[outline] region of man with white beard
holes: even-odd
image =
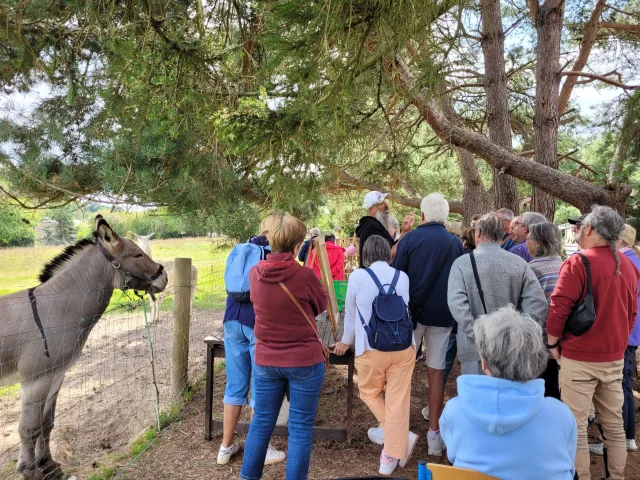
[[[361,269],[362,267],[362,252],[363,246],[368,238],[373,235],[379,235],[386,239],[392,248],[392,257],[395,256],[397,241],[394,240],[388,231],[389,220],[391,216],[389,206],[385,200],[388,194],[375,191],[371,191],[365,195],[363,207],[367,210],[367,215],[361,218],[356,229],[356,235],[359,239],[359,261]],[[401,234],[400,238],[413,229],[415,219],[415,215],[412,213],[405,217],[402,226]]]

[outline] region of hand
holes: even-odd
[[[349,350],[350,346],[340,341],[335,344],[331,345],[330,348],[335,355],[341,356],[343,355]]]
[[[550,349],[551,354],[552,356],[555,360],[559,360],[561,357],[560,349],[557,347]]]
[[[412,231],[415,221],[415,214],[412,212],[406,216],[403,221],[401,233],[407,233]]]

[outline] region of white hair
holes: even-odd
[[[449,205],[444,196],[440,193],[431,193],[422,199],[421,206],[421,211],[426,222],[446,222],[449,212]]]
[[[519,382],[525,382],[536,379],[546,369],[548,354],[543,342],[543,332],[541,326],[527,315],[517,312],[512,304],[477,319],[474,325],[475,342],[478,353],[493,377]]]

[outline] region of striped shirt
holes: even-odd
[[[563,262],[560,256],[551,256],[547,257],[535,258],[529,262],[529,265],[538,279],[543,289],[547,302],[550,302],[550,298],[556,286],[558,280],[559,272]]]

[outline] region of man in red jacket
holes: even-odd
[[[612,479],[623,479],[627,453],[622,414],[623,397],[622,384],[624,354],[630,333],[635,323],[638,305],[638,285],[640,275],[629,259],[617,253],[616,242],[624,227],[624,220],[609,207],[595,206],[590,214],[575,225],[575,239],[583,249],[581,253],[589,259],[596,318],[592,326],[583,335],[576,337],[565,331],[565,323],[577,304],[581,302],[586,292],[587,277],[582,259],[577,253],[568,258],[561,268],[557,285],[552,295],[547,321],[548,345],[554,358],[561,360],[560,383],[562,401],[568,405],[576,418],[578,429],[578,442],[576,458],[576,467],[580,480],[590,480],[590,462],[587,437],[587,420],[592,400],[599,414],[609,458],[608,465]]]

